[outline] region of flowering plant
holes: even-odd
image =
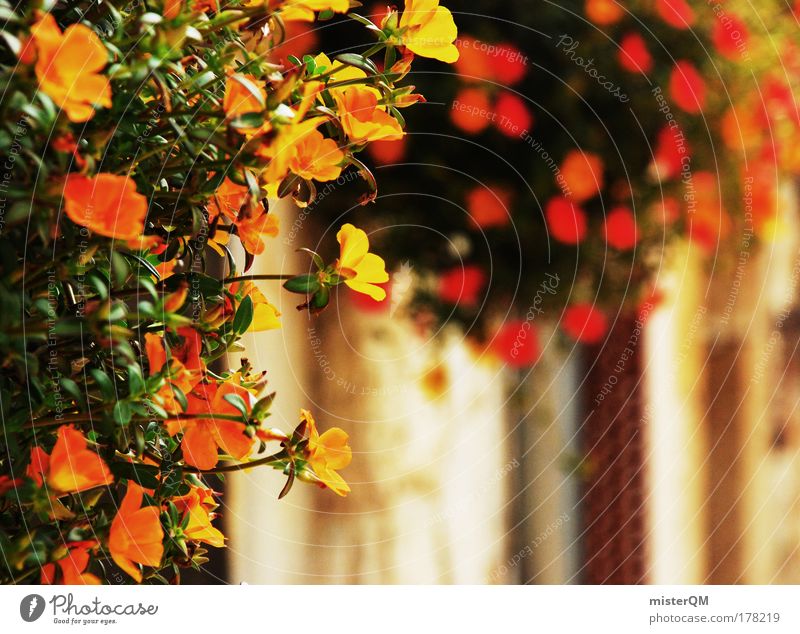
[[[423,99],[403,82],[415,54],[451,61],[458,57],[452,15],[435,0],[407,0],[403,14],[391,10],[379,24],[352,12],[349,0],[154,0],[59,3],[41,0],[16,7],[0,1],[3,29],[0,145],[3,165],[0,222],[0,413],[4,432],[0,444],[0,579],[5,583],[99,583],[119,568],[127,581],[178,582],[182,568],[203,565],[208,546],[222,547],[226,539],[213,522],[218,501],[210,480],[230,471],[266,464],[288,476],[282,497],[297,478],[346,495],[350,488],[338,472],[352,460],[347,434],[337,427],[320,433],[311,412],[303,410],[294,431],[285,432],[267,425],[274,394],[266,390],[265,375],[243,360],[238,368],[224,364],[246,331],[280,329],[280,315],[257,285],[260,279],[282,279],[286,290],[304,296],[303,309],[321,311],[339,284],[382,301],[387,276],[382,258],[370,252],[367,234],[350,224],[340,227],[340,256],[330,264],[308,249],[314,271],[301,275],[246,275],[248,268],[280,229],[268,200],[289,196],[302,206],[314,199],[316,183],[338,179],[343,170],[357,170],[368,187],[363,203],[375,197],[375,180],[357,155],[371,141],[403,137],[402,109]],[[360,53],[292,57],[280,64],[273,53],[290,23],[349,18],[364,27],[373,41]],[[243,264],[233,256],[237,240],[245,253]]]

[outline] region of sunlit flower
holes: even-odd
[[[265,138],[264,142],[256,153],[261,157],[268,160],[267,167],[259,174],[264,183],[280,183],[287,175],[291,164],[295,156],[297,146],[302,143],[304,139],[316,132],[316,128],[325,121],[325,117],[316,117],[281,126],[271,135]],[[301,114],[296,114],[295,119],[301,118]]]
[[[562,330],[573,339],[583,343],[592,344],[600,342],[608,330],[608,322],[604,313],[591,303],[579,303],[566,308],[561,323]]]
[[[560,167],[560,174],[569,191],[567,195],[579,203],[586,201],[596,195],[603,186],[603,160],[595,154],[578,150],[571,150],[566,155]]]
[[[265,212],[256,216],[240,218],[235,224],[237,229],[237,233],[245,249],[250,253],[254,255],[259,255],[264,251],[265,246],[262,238],[271,237],[276,237],[279,232],[279,221],[277,216],[273,213]]]
[[[187,397],[187,413],[198,418],[178,418],[167,421],[167,430],[172,435],[183,433],[181,446],[186,464],[202,469],[212,469],[219,460],[218,449],[236,459],[241,459],[250,453],[254,440],[245,434],[245,426],[243,422],[216,417],[214,415],[240,416],[239,410],[224,397],[229,394],[236,394],[248,403],[249,395],[246,389],[229,381],[222,384],[199,384]]]
[[[101,585],[101,581],[96,575],[86,572],[90,558],[89,551],[97,542],[78,542],[70,545],[65,549],[64,556],[59,558],[56,562],[50,562],[43,565],[41,569],[41,583],[47,585],[59,583],[63,585]]]
[[[58,495],[79,492],[99,486],[112,484],[113,479],[107,465],[98,454],[88,449],[85,437],[72,426],[62,425],[57,432],[57,439],[50,456],[38,446],[32,447],[30,463],[26,473],[40,486],[46,482],[48,488]]]
[[[225,538],[222,532],[211,524],[215,516],[213,511],[217,506],[213,498],[213,493],[208,489],[192,486],[190,492],[183,496],[172,498],[172,502],[183,515],[183,519],[188,518],[188,525],[182,530],[187,539],[198,542],[202,542],[218,548],[225,546]]]
[[[244,282],[236,282],[230,285],[229,290],[232,294],[243,298],[249,296],[253,303],[254,313],[253,320],[249,330],[257,332],[281,328],[281,323],[279,318],[281,314],[266,298],[257,286],[248,280]]]
[[[232,221],[236,220],[241,209],[249,202],[250,196],[249,188],[245,185],[241,185],[235,182],[228,177],[225,178],[215,192],[213,197],[208,201],[208,210],[211,221],[220,214]]]
[[[306,21],[310,22],[314,21],[316,12],[327,11],[331,11],[335,13],[345,13],[350,9],[349,0],[284,0],[275,8],[280,8],[280,16],[285,21]]]
[[[306,422],[306,433],[309,439],[306,451],[306,459],[320,480],[322,484],[340,496],[345,496],[350,490],[349,486],[337,471],[345,468],[350,464],[352,457],[352,451],[348,444],[348,434],[340,428],[332,428],[320,435],[312,414],[307,410],[301,410],[301,419]]]
[[[323,182],[338,179],[342,169],[341,164],[344,158],[344,154],[333,139],[325,138],[318,130],[314,130],[296,144],[294,155],[290,161],[289,168],[294,174],[309,180],[313,179]]]
[[[184,394],[188,393],[202,378],[201,365],[191,370],[184,365],[180,360],[171,355],[166,381],[152,397],[169,413],[178,413],[182,408],[173,388],[177,388]],[[154,333],[146,333],[144,337],[145,343],[145,352],[148,362],[150,377],[164,370],[168,359],[164,339],[161,335]]]
[[[262,112],[266,105],[266,91],[262,82],[252,75],[236,73],[230,73],[227,78],[223,103],[223,108],[228,118],[232,119],[246,114]]]
[[[111,87],[108,79],[98,73],[107,64],[108,54],[99,37],[88,27],[82,24],[72,24],[62,33],[53,16],[47,12],[31,28],[31,34],[37,50],[35,72],[41,88],[66,114],[72,122],[85,122],[94,116],[96,106],[111,107]]]
[[[379,94],[373,88],[359,86],[352,86],[334,95],[343,128],[352,142],[358,144],[381,139],[390,140],[402,138],[404,133],[398,121],[387,112],[383,107],[378,105]]]
[[[399,22],[399,26],[401,30],[402,43],[413,52],[423,57],[433,58],[448,63],[455,62],[459,56],[459,50],[454,44],[457,34],[457,28],[450,10],[439,5],[439,0],[405,0],[405,7]]]
[[[337,240],[340,245],[340,255],[335,266],[337,273],[344,278],[345,284],[353,290],[368,295],[378,302],[386,298],[386,290],[376,285],[390,280],[385,268],[385,261],[377,255],[369,252],[369,242],[366,232],[348,223],[343,225],[337,235]]]
[[[64,208],[67,215],[76,224],[81,225],[100,235],[123,240],[131,240],[141,237],[147,212],[147,199],[137,191],[135,183],[129,177],[110,174],[99,174],[93,177],[88,177],[81,174],[74,173],[67,176],[64,188]]]
[[[108,542],[108,549],[115,563],[136,581],[141,583],[142,573],[137,564],[154,567],[160,566],[164,550],[162,542],[164,537],[160,519],[160,509],[155,506],[142,506],[144,489],[134,481],[129,480],[126,494],[111,525]]]
[[[549,233],[558,241],[569,244],[577,244],[585,238],[587,230],[587,224],[586,215],[582,208],[574,204],[571,200],[561,197],[554,197],[549,200],[545,209],[545,216]]]

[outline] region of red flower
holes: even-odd
[[[653,60],[643,37],[637,33],[631,33],[622,38],[620,45],[620,50],[618,54],[618,59],[621,66],[629,72],[647,74],[652,70],[653,64]]]
[[[531,129],[533,122],[533,118],[528,108],[523,99],[507,90],[500,94],[495,103],[493,123],[499,132],[512,138],[520,138],[522,133]]]
[[[499,83],[508,86],[515,84],[523,79],[527,70],[527,58],[521,52],[521,51],[511,44],[504,43],[495,45],[495,60],[492,66],[495,77]]]
[[[484,228],[504,226],[510,222],[510,214],[511,194],[507,189],[495,186],[478,186],[469,191],[466,197],[466,206],[473,223],[479,228]]]
[[[579,303],[571,306],[565,310],[561,324],[562,330],[573,339],[580,342],[590,344],[597,343],[602,340],[608,330],[608,323],[605,314],[590,303]]]
[[[712,41],[717,51],[727,58],[733,60],[738,59],[746,48],[749,37],[749,33],[747,27],[743,21],[736,16],[728,14],[724,20],[720,19],[716,19],[712,34]]]
[[[606,218],[604,226],[605,239],[610,246],[620,250],[625,250],[633,248],[636,244],[638,239],[638,232],[637,225],[633,212],[627,207],[621,206],[611,210]]]
[[[545,215],[549,232],[556,240],[569,244],[576,244],[582,241],[585,237],[587,229],[586,213],[571,201],[562,197],[553,197],[546,204]]]
[[[463,88],[456,96],[450,110],[450,116],[454,125],[467,133],[476,134],[484,130],[489,124],[493,115],[488,95],[485,90],[478,88]]]
[[[536,363],[541,354],[537,333],[530,321],[512,320],[503,324],[497,331],[490,344],[490,350],[501,360],[510,366],[516,368],[528,367]]]
[[[438,286],[438,295],[441,301],[450,304],[473,308],[479,303],[481,292],[485,286],[487,278],[482,268],[476,265],[466,265],[452,268],[441,275]]]
[[[678,107],[691,114],[698,114],[704,109],[706,98],[706,87],[704,81],[692,63],[685,60],[677,61],[676,66],[671,73],[669,86],[671,98]]]
[[[694,12],[685,0],[656,0],[656,10],[659,15],[665,22],[674,27],[680,29],[687,29],[694,23],[695,17]]]

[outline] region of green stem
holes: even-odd
[[[211,469],[203,470],[197,470],[198,473],[205,474],[213,474],[237,471],[254,467],[268,465],[271,463],[283,462],[278,458],[282,452],[278,452],[278,453],[245,463],[239,463],[231,465],[224,465],[220,467],[215,467]]]

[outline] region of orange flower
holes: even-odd
[[[48,13],[30,28],[38,55],[35,71],[40,87],[66,114],[72,122],[85,122],[94,116],[96,106],[111,107],[111,88],[108,79],[98,73],[107,63],[107,52],[100,39],[90,28],[82,24],[72,24],[62,33],[52,15]]]
[[[289,167],[293,173],[308,180],[315,179],[322,182],[338,179],[342,169],[340,165],[344,158],[344,154],[333,139],[325,138],[319,131],[315,129],[301,140],[295,147],[295,153],[290,162]]]
[[[173,386],[181,390],[184,394],[188,394],[192,389],[202,378],[202,365],[190,370],[177,358],[171,357],[169,367],[169,378],[153,396],[170,414],[180,412],[182,408],[174,393]],[[145,352],[148,362],[150,376],[161,372],[167,362],[165,343],[162,336],[155,333],[145,333]]]
[[[160,509],[152,505],[141,508],[144,490],[139,484],[129,480],[126,494],[121,503],[118,512],[111,525],[108,541],[108,549],[115,563],[136,581],[141,583],[142,573],[137,564],[155,567],[160,565],[164,550],[162,542],[164,535],[160,520]]]
[[[245,426],[243,422],[219,418],[215,418],[215,414],[230,416],[238,416],[240,411],[224,398],[228,394],[237,394],[247,403],[250,395],[243,387],[226,382],[221,385],[213,384],[199,385],[187,397],[188,405],[187,414],[198,415],[208,415],[208,418],[174,419],[167,421],[167,430],[172,435],[183,433],[181,444],[186,464],[202,469],[212,469],[219,461],[218,448],[236,459],[243,459],[252,449],[253,439],[245,434]]]
[[[337,494],[344,497],[350,490],[349,486],[337,471],[346,467],[350,464],[352,457],[352,451],[348,444],[348,434],[339,428],[331,428],[321,435],[318,432],[314,418],[309,411],[302,409],[300,418],[307,423],[306,432],[309,438],[306,450],[306,459],[323,485],[330,489]]]
[[[586,213],[582,208],[574,204],[570,199],[556,196],[548,201],[545,208],[545,216],[548,230],[555,240],[568,244],[578,244],[586,237],[587,227]]]
[[[386,298],[386,290],[376,285],[389,281],[389,276],[385,269],[385,261],[377,255],[369,252],[369,242],[366,232],[348,223],[343,225],[337,235],[337,240],[340,245],[340,255],[335,265],[336,272],[344,278],[345,284],[355,291],[368,295],[378,302]]]
[[[235,223],[237,228],[237,233],[245,249],[250,253],[254,255],[259,255],[264,251],[265,247],[262,237],[276,237],[279,232],[279,221],[277,216],[273,213],[264,212],[258,216],[242,218]]]
[[[41,583],[47,585],[55,584],[58,575],[57,566],[61,573],[60,584],[65,585],[101,585],[100,579],[92,573],[85,572],[89,562],[89,549],[94,546],[97,542],[77,542],[66,548],[66,554],[55,562],[44,564],[41,569]]]
[[[439,5],[439,0],[405,0],[405,7],[399,23],[402,35],[402,43],[410,50],[418,55],[439,60],[448,63],[456,62],[459,57],[459,49],[454,45],[457,35],[457,29],[450,10]]]
[[[250,113],[256,113],[264,111],[266,104],[266,91],[262,83],[255,77],[251,75],[235,73],[230,73],[227,78],[223,103],[224,110],[229,120]]]
[[[217,189],[214,195],[208,204],[208,208],[210,220],[212,220],[221,214],[232,221],[236,220],[241,209],[249,202],[250,196],[249,188],[245,185],[240,185],[226,177]]]
[[[269,159],[269,163],[260,176],[265,183],[271,184],[280,182],[288,173],[290,164],[294,158],[297,146],[308,136],[315,132],[316,128],[323,123],[324,117],[316,117],[302,121],[298,120],[303,116],[299,113],[294,116],[299,122],[280,127],[275,135],[262,145],[257,154],[263,158]],[[315,91],[309,98],[317,96]]]
[[[46,482],[47,486],[58,495],[79,492],[99,486],[112,484],[113,479],[107,466],[100,456],[88,449],[85,437],[72,426],[62,425],[57,432],[58,437],[50,456],[38,446],[34,446],[31,451],[31,460],[26,472],[40,487]]]
[[[596,195],[603,185],[603,162],[597,155],[579,150],[571,150],[565,157],[560,168],[563,180],[569,190],[569,196],[579,203],[586,201]]]
[[[225,547],[225,538],[222,532],[213,526],[211,522],[216,515],[212,511],[217,507],[211,490],[193,486],[188,494],[172,499],[178,510],[183,513],[184,520],[188,515],[188,524],[183,530],[184,535],[190,540],[205,543],[215,547]]]
[[[479,185],[470,190],[466,197],[466,207],[472,221],[478,228],[500,227],[509,224],[511,220],[511,191],[498,186],[485,186]]]
[[[64,188],[64,206],[67,216],[75,223],[83,226],[100,235],[123,240],[131,240],[141,237],[147,212],[147,199],[136,191],[136,184],[127,177],[110,174],[100,174],[90,177],[75,173],[67,176]]]
[[[342,125],[350,140],[355,144],[359,144],[381,139],[386,140],[396,140],[402,138],[404,133],[398,121],[378,105],[378,93],[372,88],[360,86],[354,86],[333,95],[338,107]]]

